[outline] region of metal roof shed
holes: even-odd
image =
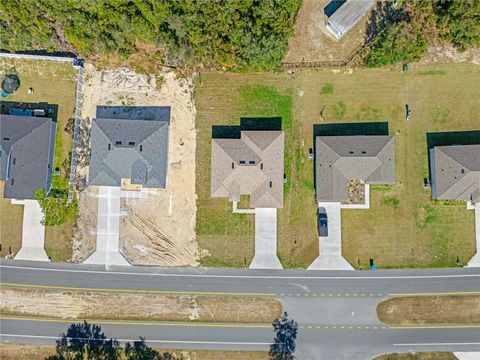
[[[338,39],[342,37],[346,33],[364,16],[370,11],[375,2],[374,0],[348,0],[343,4],[328,18],[326,26],[333,35]]]

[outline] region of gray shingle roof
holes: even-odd
[[[349,180],[360,180],[370,184],[393,184],[395,180],[395,142],[393,137],[387,136],[318,136],[316,140],[315,160],[316,172],[316,187],[317,201],[346,201],[348,197],[347,185]]]
[[[89,183],[93,185],[114,186],[121,186],[121,178],[130,179],[133,184],[140,184],[148,188],[165,188],[168,164],[168,140],[170,107],[134,107],[102,106],[97,108],[97,117],[92,121],[91,142],[91,154],[89,176]]]
[[[50,190],[53,162],[56,124],[52,119],[40,117],[7,115],[1,114],[0,119],[0,179],[5,180],[4,198],[33,199],[35,190],[41,188],[46,191]]]
[[[480,144],[476,145],[467,145],[441,146],[430,149],[430,161],[432,181],[432,197],[438,199],[442,199],[463,200],[476,202],[480,202]]]
[[[233,201],[239,201],[241,195],[250,195],[250,206],[254,208],[283,208],[284,145],[284,131],[241,131],[240,139],[212,139],[211,188],[212,197],[226,197]]]

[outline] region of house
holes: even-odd
[[[366,184],[393,184],[395,180],[395,141],[393,137],[373,135],[365,136],[317,136],[315,143],[315,166],[317,202],[345,202],[348,198],[348,183],[352,180],[359,180]]]
[[[347,0],[331,15],[327,19],[326,26],[336,39],[340,39],[344,35],[362,18],[367,14],[375,3],[375,0]]]
[[[27,199],[33,199],[36,189],[42,189],[47,193],[50,189],[54,154],[56,123],[51,118],[43,117],[10,115],[0,114],[0,179],[5,181],[4,198]]]
[[[168,161],[168,139],[170,119],[170,107],[144,106],[98,106],[96,116],[93,120],[91,132],[91,154],[89,170],[89,184],[103,186],[121,186],[125,182],[147,188],[166,188]]]
[[[228,198],[229,200],[238,202],[241,195],[250,195],[250,208],[283,208],[284,167],[284,131],[262,131],[254,130],[240,132],[240,138],[229,139],[219,138],[212,139],[211,177],[211,193],[212,197]]]
[[[480,202],[480,144],[476,145],[467,145],[437,146],[430,149],[430,169],[431,175],[432,197],[435,199],[445,199],[470,201],[474,203]]]

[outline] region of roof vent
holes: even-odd
[[[3,140],[8,141],[11,139],[7,137],[3,137]]]
[[[249,164],[254,165],[256,163],[255,160],[251,160],[250,159]]]
[[[240,160],[239,163],[242,164],[246,164],[246,161],[244,160]]]
[[[135,142],[129,142],[129,144],[128,142],[129,146],[133,147],[134,145],[135,147]]]
[[[140,145],[139,151],[142,152],[143,150],[143,145]]]
[[[366,151],[362,151],[362,154],[366,154]]]
[[[349,151],[350,154],[354,154],[354,151]]]

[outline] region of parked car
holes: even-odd
[[[328,235],[328,218],[325,207],[320,207],[318,210],[317,216],[318,228],[318,232],[320,237],[327,237]]]

